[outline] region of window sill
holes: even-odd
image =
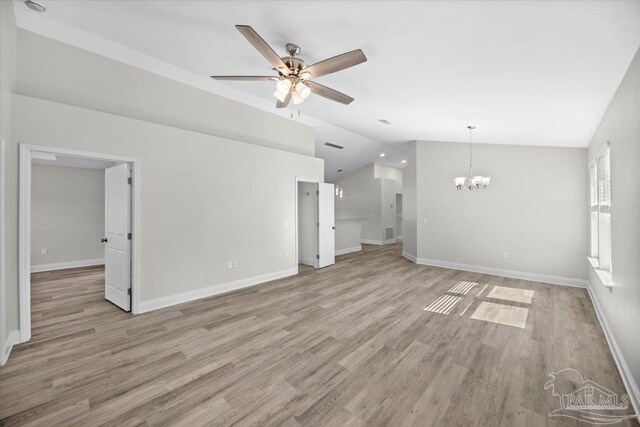
[[[612,276],[611,271],[607,270],[603,270],[599,269],[598,259],[589,257],[587,259],[598,277],[603,285],[604,286],[609,288],[613,286],[612,280]]]

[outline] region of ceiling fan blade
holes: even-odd
[[[338,91],[312,81],[304,81],[304,84],[310,88],[312,92],[318,95],[337,102],[348,105],[355,100],[351,97]]]
[[[339,71],[359,64],[368,61],[362,50],[358,49],[353,51],[341,54],[311,65],[303,69],[299,74],[309,73],[313,77],[317,77]]]
[[[279,99],[276,104],[276,108],[283,108],[287,107],[290,102],[292,95],[292,93],[290,89],[289,91],[283,102],[282,103]]]
[[[264,56],[271,65],[283,74],[288,75],[290,71],[287,66],[278,55],[252,27],[245,25],[236,25],[236,27],[251,44]]]
[[[274,76],[211,76],[211,78],[218,80],[222,80],[245,81],[268,81],[270,80],[275,81],[280,80]]]

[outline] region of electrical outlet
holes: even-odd
[[[284,227],[288,227],[289,226],[289,222],[286,220],[284,220]]]
[[[237,268],[238,265],[236,261],[233,261],[233,268]]]
[[[509,253],[506,251],[504,251],[502,255],[502,257],[506,259],[509,258]]]
[[[42,255],[46,255],[48,254],[48,250],[47,248],[43,248],[42,250],[41,248],[41,253]]]
[[[232,269],[233,267],[233,261],[229,260],[227,263],[227,267],[228,269]]]

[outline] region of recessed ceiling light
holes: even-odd
[[[46,7],[41,4],[36,2],[32,0],[26,0],[25,3],[29,8],[37,12],[44,12],[46,11]]]
[[[385,153],[380,153],[379,157],[382,157],[380,158],[385,157]]]
[[[402,160],[401,163],[405,164],[406,162],[407,164],[407,160]]]

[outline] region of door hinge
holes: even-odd
[[[316,193],[316,195],[319,195],[319,190],[317,190]]]
[[[128,233],[127,236],[128,240],[131,240],[132,238],[132,233]]]
[[[317,254],[316,257],[316,259],[319,259],[319,254]]]
[[[127,292],[128,295],[131,295],[131,288],[129,288]]]
[[[128,184],[132,184],[132,177],[128,177]]]

